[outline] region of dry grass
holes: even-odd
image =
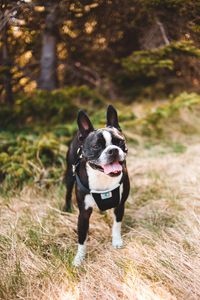
[[[195,140],[191,145],[191,138],[188,144],[186,139],[183,148],[167,147],[158,145],[145,147],[138,146],[130,150],[128,163],[132,186],[131,194],[128,201],[123,226],[123,233],[125,244],[124,249],[114,250],[111,245],[111,234],[112,218],[111,213],[100,214],[96,210],[91,218],[87,260],[80,269],[73,269],[71,264],[76,248],[76,233],[77,211],[73,214],[65,214],[60,211],[63,203],[64,193],[63,187],[59,187],[55,190],[39,191],[28,189],[24,189],[21,194],[11,198],[5,197],[0,199],[1,224],[0,229],[0,299],[38,299],[42,300],[93,299],[114,299],[159,300],[178,299],[183,300],[200,299],[200,188],[200,158],[199,154],[200,144]]]

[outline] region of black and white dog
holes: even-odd
[[[89,219],[94,206],[97,205],[99,209],[103,211],[114,207],[114,221],[112,229],[112,245],[116,248],[121,248],[123,245],[121,234],[121,223],[124,213],[124,208],[125,202],[129,194],[130,185],[126,165],[126,160],[127,148],[125,139],[119,126],[117,113],[113,106],[109,105],[107,111],[107,124],[105,128],[98,129],[94,129],[89,118],[83,110],[79,112],[77,121],[79,130],[70,145],[67,155],[67,162],[66,181],[67,189],[65,211],[72,211],[71,201],[72,191],[74,183],[76,182],[76,195],[79,209],[78,226],[78,250],[73,262],[74,266],[79,266],[84,259],[86,254],[86,239],[89,226]]]

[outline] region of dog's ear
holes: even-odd
[[[80,110],[78,114],[77,121],[78,126],[80,134],[79,135],[79,139],[82,140],[92,131],[94,130],[93,126],[89,118],[86,113],[82,110]]]
[[[107,109],[107,127],[114,127],[118,129],[120,132],[121,130],[121,129],[118,122],[118,117],[116,109],[111,105],[109,105]]]

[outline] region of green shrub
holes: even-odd
[[[16,96],[15,105],[11,107],[1,105],[0,116],[0,128],[12,128],[21,127],[39,124],[45,124],[52,125],[64,123],[69,122],[74,119],[80,107],[90,108],[94,109],[94,107],[101,107],[104,100],[98,93],[92,90],[85,86],[78,87],[69,87],[64,89],[56,90],[51,92],[47,91],[37,90],[31,95],[20,95]]]
[[[19,134],[11,134],[3,131],[0,135],[0,178],[3,183],[5,189],[9,189],[12,185],[12,189],[17,188],[21,188],[25,182],[31,182],[43,184],[48,184],[48,182],[54,182],[61,181],[62,179],[65,167],[65,157],[67,149],[66,143],[67,145],[68,138],[64,136],[57,139],[53,133],[48,133],[40,135],[24,134],[23,132]]]
[[[197,77],[196,73],[193,71],[188,74],[188,69],[193,70],[195,65],[200,57],[200,49],[196,47],[191,41],[179,41],[177,42],[173,42],[168,45],[158,48],[149,50],[135,51],[129,56],[121,60],[122,70],[116,79],[116,80],[120,87],[125,90],[125,94],[131,99],[140,96],[152,98],[164,97],[172,93],[179,93],[185,90],[185,86],[193,88],[193,79]]]
[[[136,124],[138,121],[138,125],[140,125],[142,129],[142,133],[146,135],[152,135],[159,136],[163,131],[165,127],[164,121],[168,122],[167,123],[167,127],[170,127],[170,121],[172,117],[176,116],[177,122],[181,122],[179,118],[178,118],[180,110],[186,108],[191,109],[196,105],[200,105],[200,95],[193,93],[189,94],[185,92],[183,93],[182,93],[174,99],[168,102],[166,102],[162,105],[155,109],[153,112],[149,112],[145,117],[141,119],[136,121]]]
[[[158,70],[166,70],[173,71],[175,66],[176,61],[179,57],[179,55],[194,56],[192,57],[200,58],[200,49],[196,48],[191,41],[181,41],[179,42],[175,42],[170,44],[164,47],[158,49],[138,51],[134,51],[130,56],[122,60],[122,65],[127,72],[129,74],[134,77],[139,77],[143,76],[148,77],[154,77],[158,75]]]

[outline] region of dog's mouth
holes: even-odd
[[[117,176],[121,174],[122,170],[122,166],[123,162],[119,161],[117,161],[107,164],[98,165],[93,163],[89,163],[92,168],[97,169],[102,172],[106,174],[107,175],[113,176]]]

